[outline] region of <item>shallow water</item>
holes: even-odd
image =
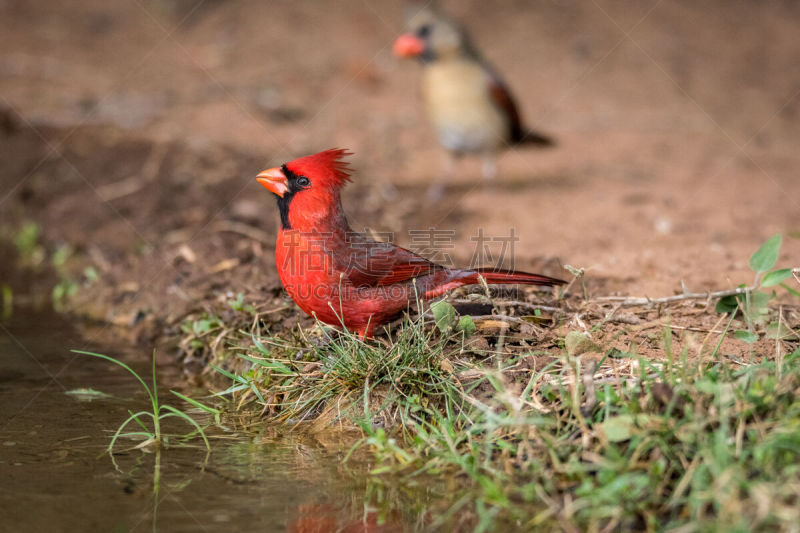
[[[113,432],[128,415],[128,410],[147,409],[147,398],[130,375],[108,362],[69,352],[71,348],[99,351],[125,360],[144,376],[148,375],[146,356],[129,353],[127,357],[109,347],[91,344],[56,315],[18,313],[9,321],[0,323],[0,524],[0,531],[245,531],[396,531],[417,529],[428,497],[426,488],[404,489],[399,496],[391,486],[377,485],[363,474],[365,465],[342,464],[346,448],[297,437],[279,439],[249,434],[226,434],[216,429],[209,457],[198,440],[193,448],[170,447],[159,454],[128,449],[135,443],[127,440],[117,447],[125,452],[117,455],[118,470],[104,451]],[[90,388],[111,395],[89,401],[70,391]],[[163,400],[182,408],[181,402],[162,389]],[[169,384],[169,375],[160,378]]]

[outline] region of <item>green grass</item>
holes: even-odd
[[[206,449],[210,451],[210,447],[208,439],[201,425],[185,412],[160,401],[157,386],[155,352],[152,358],[152,382],[150,387],[141,376],[128,365],[107,355],[79,350],[71,350],[75,353],[99,358],[120,366],[133,376],[140,384],[147,395],[150,402],[150,410],[129,411],[129,416],[117,429],[111,439],[107,448],[107,453],[113,458],[115,446],[119,438],[132,438],[140,441],[135,448],[143,448],[151,445],[160,448],[168,445],[170,437],[177,438],[183,441],[199,436],[203,441]],[[171,435],[162,431],[162,422],[169,418],[176,418],[185,422],[195,429],[191,432],[183,435]],[[169,391],[174,395],[216,416],[218,421],[219,411],[201,404],[175,391]],[[139,431],[124,431],[131,423],[136,423],[139,427]]]

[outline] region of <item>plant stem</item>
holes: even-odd
[[[622,306],[656,305],[684,300],[697,299],[715,299],[742,294],[748,294],[759,288],[755,285],[748,287],[744,287],[721,291],[697,293],[685,293],[678,295],[653,299],[648,297],[633,297],[617,296],[599,297],[595,300],[604,301],[611,301],[616,302]]]

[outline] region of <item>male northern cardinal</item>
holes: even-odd
[[[411,6],[407,25],[410,31],[400,36],[394,44],[393,51],[399,57],[420,59],[424,67],[423,93],[429,115],[435,127],[440,143],[447,149],[449,156],[445,173],[447,178],[453,172],[457,159],[466,154],[480,154],[483,158],[483,178],[493,178],[496,173],[496,153],[511,145],[527,144],[551,147],[554,143],[551,138],[524,128],[513,97],[500,76],[482,57],[471,43],[467,33],[433,4],[420,8]],[[429,194],[442,192],[432,188]]]
[[[371,338],[375,329],[396,317],[417,299],[428,300],[460,286],[479,283],[481,275],[488,283],[505,284],[556,285],[565,282],[550,277],[522,272],[494,270],[489,268],[469,269],[451,269],[434,263],[404,248],[375,240],[350,228],[342,208],[340,190],[349,180],[349,170],[342,158],[350,154],[342,149],[332,149],[301,158],[258,174],[257,181],[277,196],[281,223],[276,246],[276,264],[280,279],[288,293],[304,312],[327,324],[343,326],[365,338]]]

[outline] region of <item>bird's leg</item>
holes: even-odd
[[[447,150],[444,162],[441,176],[437,179],[434,179],[429,188],[427,194],[427,199],[429,203],[433,203],[437,202],[442,198],[446,184],[451,181],[451,179],[455,173],[458,160],[458,154]]]
[[[484,180],[492,180],[496,177],[497,173],[497,169],[496,158],[494,154],[488,153],[482,156],[482,172]]]
[[[458,161],[460,157],[460,154],[447,150],[443,167],[443,177],[448,183],[454,175],[457,168]]]
[[[355,332],[361,342],[365,342],[374,338],[374,331],[375,327],[371,324],[368,324],[362,328],[356,328]]]

